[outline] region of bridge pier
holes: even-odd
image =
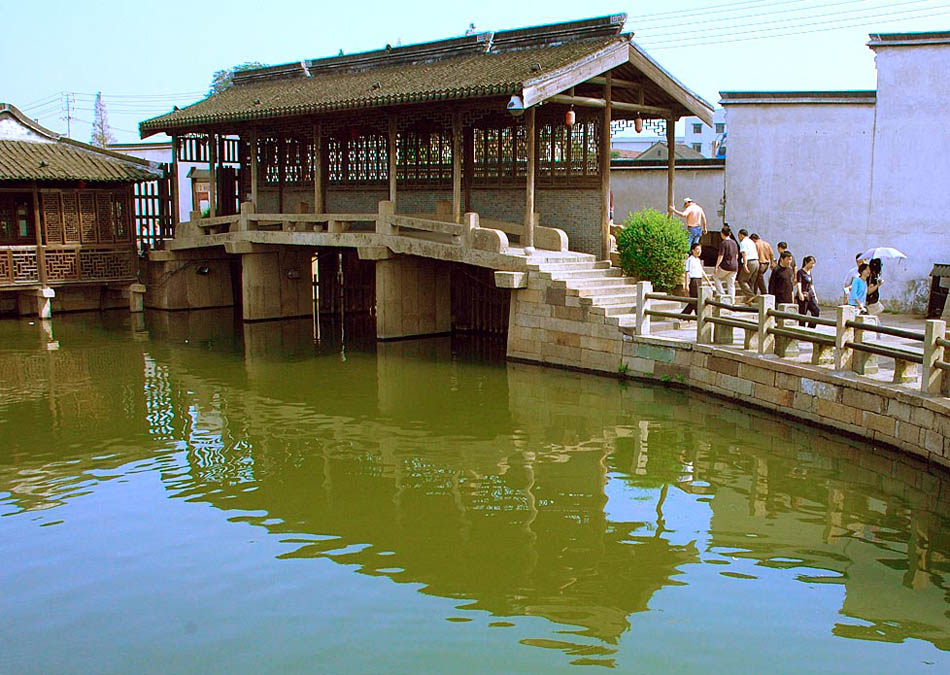
[[[441,261],[410,256],[395,256],[376,262],[377,337],[382,340],[450,333],[452,328],[451,307],[451,267]]]
[[[150,251],[144,305],[149,308],[165,310],[186,310],[234,306],[230,259],[226,254],[208,249],[181,251]]]
[[[311,316],[313,312],[312,250],[304,247],[278,246],[270,247],[243,243],[225,248],[230,253],[240,254],[241,274],[242,317],[244,321],[253,321]]]

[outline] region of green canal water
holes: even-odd
[[[148,314],[143,331],[124,313],[56,317],[51,330],[23,320],[0,320],[0,672],[537,672],[608,666],[624,671],[943,672],[950,670],[950,477],[911,459],[702,395],[503,361],[497,344],[458,337],[376,344],[356,325],[323,327],[316,345],[310,321],[234,326],[228,311],[197,314]]]

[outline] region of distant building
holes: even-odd
[[[667,144],[664,142],[656,142],[649,148],[638,155],[634,161],[666,160],[669,156]],[[683,144],[677,143],[674,148],[674,152],[676,160],[683,159],[704,159],[703,155],[697,151]]]
[[[98,309],[128,303],[129,286],[138,278],[133,211],[133,184],[157,178],[162,172],[150,162],[69,139],[35,123],[10,104],[0,104],[0,311],[47,316],[51,310]]]
[[[720,108],[714,112],[713,126],[709,126],[696,117],[684,117],[685,133],[683,140],[685,144],[705,157],[723,157],[725,152],[719,152],[726,135],[726,125],[725,108]]]

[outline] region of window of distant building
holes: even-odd
[[[692,127],[694,135],[695,134],[701,134],[702,132],[702,124],[700,123],[693,123]],[[718,124],[717,127],[719,126]]]
[[[692,148],[696,151],[701,153],[702,151],[702,143],[692,143]]]
[[[721,134],[725,132],[725,124],[723,123],[715,123],[715,133],[717,134]]]

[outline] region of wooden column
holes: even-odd
[[[666,120],[666,133],[668,152],[667,172],[668,210],[674,203],[674,187],[675,165],[675,118],[671,117]],[[669,211],[669,215],[673,215]]]
[[[604,95],[605,103],[601,134],[601,149],[600,161],[601,183],[601,259],[606,260],[610,259],[610,157],[611,151],[610,142],[611,134],[610,130],[611,118],[612,86],[612,75],[609,71],[605,77]]]
[[[397,194],[397,138],[396,121],[394,117],[388,118],[388,169],[389,199],[395,209]]]
[[[284,213],[284,191],[286,160],[286,149],[285,138],[283,134],[278,134],[277,138],[278,146],[277,159],[278,157],[278,213]]]
[[[324,163],[322,137],[322,124],[318,122],[313,124],[313,161],[314,205],[314,213],[324,213],[324,187],[323,183]]]
[[[463,197],[464,203],[463,208],[463,212],[471,212],[471,189],[473,173],[474,141],[474,128],[470,127],[463,130]]]
[[[455,111],[452,116],[452,212],[453,218],[456,223],[461,222],[462,206],[462,141],[461,118],[460,112]]]
[[[32,188],[33,202],[33,212],[35,236],[37,251],[37,265],[39,282],[43,286],[47,286],[47,279],[45,259],[45,250],[43,244],[43,239],[44,229],[41,220],[40,197],[37,185],[34,180]]]
[[[172,137],[171,186],[171,196],[172,202],[171,209],[172,220],[173,226],[179,224],[180,220],[180,199],[179,166],[180,138],[177,134]]]
[[[521,240],[525,253],[529,255],[534,253],[535,197],[536,149],[535,106],[527,108],[524,114],[525,120],[527,148],[526,146],[527,158],[526,197],[524,219],[524,235]]]
[[[216,134],[209,133],[207,137],[209,158],[209,216],[214,218],[217,214],[217,138]]]
[[[259,170],[258,147],[258,132],[255,130],[250,133],[248,141],[250,156],[250,200],[254,205],[256,211],[258,208],[258,190]]]

